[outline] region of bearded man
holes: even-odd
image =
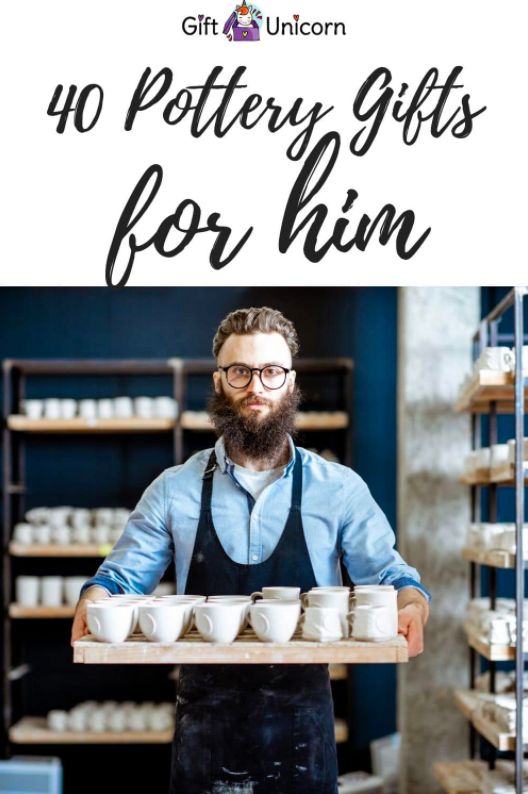
[[[214,393],[208,408],[218,437],[215,448],[196,453],[183,464],[167,469],[145,490],[120,539],[97,573],[84,587],[73,624],[72,642],[86,634],[86,602],[116,593],[151,593],[170,563],[175,560],[178,592],[203,595],[247,595],[266,586],[295,586],[306,592],[315,586],[341,585],[340,557],[354,584],[391,584],[398,589],[399,630],[407,637],[410,657],[422,652],[429,597],[416,570],[407,565],[394,548],[394,533],[362,480],[354,471],[294,445],[292,437],[299,394],[291,359],[299,351],[295,326],[278,311],[264,307],[236,310],[222,321],[212,343],[217,369],[213,374]],[[306,665],[185,665],[180,668],[172,761],[171,794],[216,794],[223,792],[278,794],[337,794],[337,772],[333,708],[327,665]]]

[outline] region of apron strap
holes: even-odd
[[[293,472],[292,494],[291,507],[292,510],[300,511],[302,495],[302,462],[299,450],[295,446],[295,460]]]
[[[216,456],[213,448],[206,467],[202,476],[203,484],[201,496],[201,511],[210,511],[211,509],[213,475],[217,465]]]

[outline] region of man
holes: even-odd
[[[295,446],[291,438],[299,396],[291,359],[299,350],[294,325],[279,312],[266,307],[235,310],[222,321],[212,344],[218,369],[213,373],[214,394],[209,407],[218,438],[214,448],[199,452],[183,464],[166,470],[146,489],[121,538],[94,577],[84,587],[73,624],[72,642],[86,633],[86,603],[118,592],[150,593],[174,558],[178,591],[202,595],[250,593],[268,585],[293,585],[305,591],[316,585],[340,585],[340,555],[355,584],[379,583],[392,584],[398,589],[399,631],[407,637],[410,657],[422,652],[429,597],[415,570],[407,565],[393,548],[394,534],[360,477],[350,469]],[[338,792],[333,712],[327,665],[195,665],[180,668],[171,782],[172,794],[214,794],[218,792],[328,794]]]

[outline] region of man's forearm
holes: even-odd
[[[423,624],[426,625],[429,615],[429,604],[426,597],[417,588],[411,587],[405,587],[398,591],[397,602],[398,600],[398,609],[401,609],[410,604],[416,605],[422,612],[423,616]]]

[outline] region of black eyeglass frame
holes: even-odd
[[[235,389],[244,389],[250,384],[253,378],[253,373],[257,371],[260,381],[264,388],[271,390],[277,390],[283,387],[286,382],[288,374],[294,370],[275,364],[269,364],[262,368],[251,368],[243,364],[239,364],[235,363],[231,364],[226,367],[218,365],[216,369],[225,372],[228,385]],[[271,387],[265,384],[262,379],[262,372],[272,366],[283,370],[284,374],[284,379],[280,386]],[[248,381],[242,386],[234,386],[229,382],[227,373],[230,368],[236,366],[243,367],[250,372]]]

